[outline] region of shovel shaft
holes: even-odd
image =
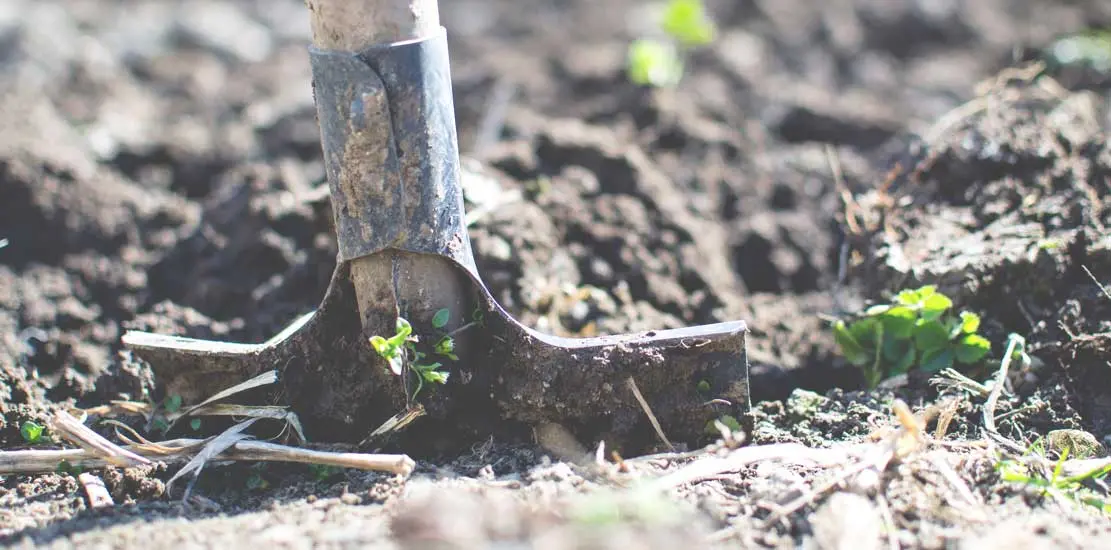
[[[306,0],[313,34],[314,85],[342,260],[350,263],[350,278],[357,296],[358,309],[365,335],[392,335],[399,315],[418,327],[429,322],[436,311],[446,308],[453,312],[450,329],[461,323],[471,301],[462,278],[445,256],[473,270],[473,261],[463,219],[461,189],[458,182],[458,153],[445,38],[436,0]]]
[[[358,51],[373,45],[425,37],[438,30],[440,26],[437,0],[305,0],[309,11],[314,46],[322,49],[346,51]]]

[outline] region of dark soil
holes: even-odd
[[[949,440],[979,441],[982,399],[915,379],[885,390],[863,391],[861,376],[839,358],[826,320],[913,284],[936,284],[962,307],[979,312],[998,358],[1009,333],[1023,334],[1035,361],[999,403],[1001,433],[1026,445],[1054,429],[1081,429],[1103,439],[1111,428],[1111,300],[1092,279],[1111,285],[1111,151],[1106,143],[1108,78],[1097,71],[1056,66],[1042,79],[1023,69],[1059,36],[1111,23],[1111,4],[1095,1],[994,0],[890,3],[869,0],[710,2],[720,33],[714,46],[693,53],[679,88],[651,90],[631,85],[622,72],[626,45],[644,31],[644,6],[635,2],[457,0],[440,6],[449,34],[468,211],[480,214],[470,230],[479,270],[498,302],[521,321],[544,332],[576,336],[669,328],[740,319],[747,321],[754,410],[748,441],[759,444],[795,442],[818,448],[862,442],[890,423],[895,396],[919,411],[957,397]],[[337,257],[310,84],[307,12],[299,1],[16,1],[0,12],[0,231],[0,433],[0,449],[24,448],[19,426],[61,405],[96,406],[115,399],[160,400],[165,393],[150,369],[124,352],[119,338],[127,328],[246,342],[263,341],[321,302]],[[302,466],[208,466],[194,490],[205,498],[186,507],[164,484],[176,467],[99,471],[117,506],[90,511],[74,475],[0,477],[0,541],[17,546],[226,547],[257,541],[288,546],[470,548],[512,539],[560,548],[713,546],[834,548],[839,546],[925,548],[1097,547],[1111,532],[1105,516],[1001,482],[986,451],[946,454],[978,504],[974,514],[958,506],[961,493],[924,458],[893,467],[879,489],[834,491],[770,526],[761,524],[773,510],[826,479],[814,465],[753,465],[683,485],[658,502],[585,471],[551,449],[496,435],[461,455],[422,457],[415,481],[349,471],[325,477]],[[685,463],[672,457],[640,473],[673,472]]]

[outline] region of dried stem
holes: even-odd
[[[272,443],[252,440],[238,442],[214,458],[218,460],[289,462],[316,464],[409,475],[415,467],[415,462],[406,455],[396,455],[328,452],[298,448]],[[81,449],[66,449],[62,450],[25,450],[0,452],[0,475],[54,472],[64,462],[74,467],[93,469],[117,465],[97,453]],[[185,462],[193,458],[204,446],[206,439],[176,439],[157,443],[129,445],[123,448],[129,452],[142,457],[145,462]]]

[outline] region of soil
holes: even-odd
[[[440,6],[450,37],[455,103],[477,267],[499,303],[520,321],[547,333],[575,336],[664,329],[738,319],[747,321],[753,404],[745,442],[825,449],[869,442],[897,421],[891,411],[897,397],[918,413],[950,406],[946,441],[880,470],[874,483],[837,483],[769,524],[769,517],[829,479],[829,468],[794,462],[739,466],[671,487],[665,499],[627,487],[550,447],[506,435],[473,440],[469,452],[420,456],[412,480],[351,470],[329,474],[302,466],[236,464],[205,467],[188,503],[165,486],[177,466],[98,470],[117,504],[91,510],[73,473],[0,477],[0,542],[15,547],[224,547],[257,542],[288,547],[468,548],[512,542],[549,548],[708,547],[1092,548],[1111,538],[1111,523],[1100,512],[1002,480],[990,452],[979,447],[984,396],[913,376],[871,391],[837,352],[828,321],[911,285],[936,284],[962,308],[979,313],[997,360],[1011,332],[1024,336],[1032,361],[1011,373],[1013,386],[998,402],[999,432],[1024,445],[1062,429],[1083,430],[1101,440],[1111,429],[1111,298],[1096,282],[1111,285],[1111,151],[1106,142],[1110,78],[1096,67],[1051,64],[1043,76],[1027,69],[1061,36],[1111,24],[1111,5],[1093,0],[1051,3],[1023,0],[888,3],[869,0],[708,2],[720,30],[714,45],[691,53],[683,80],[676,89],[647,89],[628,83],[623,68],[628,41],[649,31],[645,5],[629,1],[456,0]],[[19,427],[61,406],[92,407],[117,399],[160,400],[166,393],[149,367],[123,351],[119,337],[128,329],[247,342],[261,342],[319,304],[335,267],[336,249],[310,81],[307,10],[297,1],[15,1],[0,9],[0,240],[0,448],[26,449]],[[694,466],[678,454],[630,464],[640,478],[651,479]],[[732,456],[718,441],[705,454]],[[968,376],[985,381],[995,366]]]

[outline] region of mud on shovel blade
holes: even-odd
[[[123,342],[149,364],[170,393],[202,398],[268,369],[280,369],[283,397],[301,417],[312,439],[357,440],[408,403],[413,388],[388,371],[367,342],[371,335],[391,336],[398,316],[408,319],[426,347],[445,333],[452,332],[459,361],[441,360],[450,376],[446,385],[425,389],[419,396],[434,421],[490,427],[502,421],[532,425],[556,422],[586,442],[604,436],[608,443],[638,448],[656,437],[630,380],[667,434],[680,441],[698,439],[708,421],[727,413],[738,417],[749,408],[748,367],[745,346],[746,325],[742,321],[596,338],[566,338],[543,334],[519,323],[497,304],[478,273],[466,231],[446,32],[439,24],[435,1],[309,1],[313,17],[314,47],[310,51],[316,102],[339,251],[337,267],[320,306],[262,345],[213,342],[129,331]],[[399,20],[370,29],[351,24],[352,9],[390,3],[369,17],[376,25],[393,16]],[[431,319],[442,308],[452,312],[448,326],[437,328]],[[421,9],[395,9],[420,4]]]

